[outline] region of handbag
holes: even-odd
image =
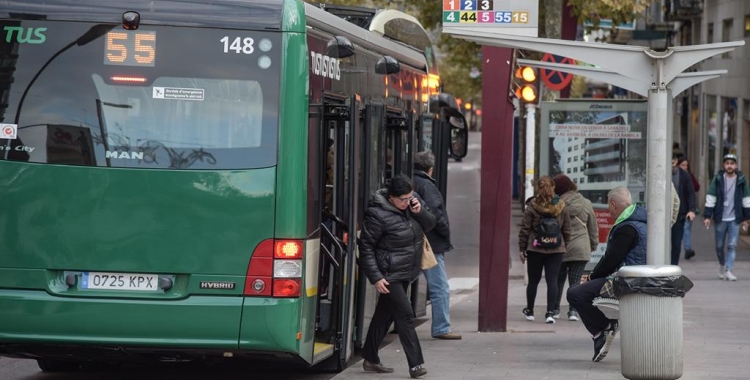
[[[424,270],[430,269],[434,267],[438,264],[433,251],[429,242],[425,234],[423,237],[423,248],[422,263],[421,268]]]

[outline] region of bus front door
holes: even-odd
[[[321,235],[321,258],[319,268],[319,300],[316,318],[316,348],[312,361],[324,369],[340,371],[352,355],[352,346],[354,287],[355,283],[354,268],[356,257],[356,236],[362,217],[359,193],[361,169],[360,107],[361,101],[357,94],[349,98],[331,96],[326,98],[323,104],[322,140],[327,151],[320,157],[326,162],[325,179],[325,200],[322,212]]]

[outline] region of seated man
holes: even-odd
[[[616,220],[609,233],[606,251],[592,272],[587,276],[582,276],[581,283],[568,289],[567,298],[570,305],[578,311],[579,315],[587,330],[593,335],[595,352],[592,361],[597,362],[603,359],[606,355],[619,327],[617,320],[609,320],[592,302],[599,295],[602,287],[609,276],[614,274],[624,265],[646,265],[647,249],[647,213],[645,209],[632,203],[631,195],[627,187],[618,187],[608,192],[608,209],[612,218]]]

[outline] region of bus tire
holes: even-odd
[[[76,372],[80,371],[81,367],[81,363],[72,361],[59,360],[55,359],[47,358],[36,359],[39,367],[43,372],[48,372],[52,373],[59,372]]]

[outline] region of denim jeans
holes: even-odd
[[[684,251],[691,250],[691,232],[693,221],[685,219],[683,239]]]
[[[679,265],[680,254],[683,241],[684,225],[687,219],[685,218],[675,222],[675,223],[671,228],[671,265]]]
[[[430,269],[423,271],[427,281],[429,295],[432,311],[432,326],[431,333],[432,337],[444,335],[450,332],[450,317],[449,313],[450,293],[447,277],[445,270],[444,252],[434,252],[438,265]]]
[[[739,234],[740,224],[735,221],[724,221],[715,223],[715,234],[716,252],[720,265],[725,265],[727,270],[732,270],[736,254],[736,248]],[[727,252],[725,257],[724,251],[725,239],[728,234]]]

